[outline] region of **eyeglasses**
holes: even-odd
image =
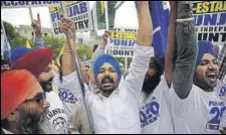
[[[46,94],[44,93],[39,93],[32,99],[27,99],[23,102],[25,103],[30,102],[35,102],[42,106],[43,106],[46,98]]]

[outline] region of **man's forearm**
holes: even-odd
[[[37,38],[36,36],[35,41],[35,48],[45,48],[43,39],[41,38]]]
[[[182,1],[177,3],[177,15],[176,32],[177,52],[177,56],[174,73],[173,74],[173,82],[175,91],[180,98],[183,99],[187,98],[191,90],[193,83],[193,78],[195,70],[196,59],[197,53],[197,40],[195,30],[194,22],[194,18],[192,12],[191,4],[186,4]]]
[[[171,86],[171,85],[173,78],[173,73],[175,61],[176,55],[176,44],[175,37],[176,37],[175,35],[176,31],[175,33],[176,21],[176,6],[173,2],[171,5],[170,16],[170,22],[168,30],[168,40],[167,45],[168,43],[165,57],[165,75],[168,85],[169,89]]]
[[[139,29],[138,34],[136,42],[138,45],[142,45],[151,46],[152,44],[152,23],[150,14],[148,1],[138,1],[138,13]]]

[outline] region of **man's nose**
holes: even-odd
[[[210,62],[209,67],[208,65],[209,70],[217,70],[217,64],[215,64],[212,62]]]
[[[50,105],[48,101],[46,100],[45,100],[43,105],[43,109],[44,108],[46,109],[50,107]]]
[[[108,76],[109,75],[109,71],[107,71],[109,70],[105,71],[105,76]]]

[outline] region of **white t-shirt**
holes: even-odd
[[[216,88],[215,86],[215,89],[219,95],[221,99],[222,99],[226,106],[226,82],[218,81],[217,84],[218,84]],[[221,118],[220,123],[220,128],[226,127],[226,112],[225,110]]]
[[[217,82],[217,87],[216,85],[215,90],[219,95],[221,99],[222,99],[225,104],[226,104],[226,83],[219,80]]]
[[[46,100],[49,102],[50,106],[47,110],[47,118],[50,122],[52,124],[53,128],[56,132],[54,133],[63,134],[67,134],[68,132],[68,128],[69,124],[68,120],[69,120],[63,106],[63,104],[58,95],[58,94],[52,91],[53,92],[47,92],[46,95]]]
[[[82,105],[84,105],[83,98],[81,90],[81,87],[79,83],[78,83],[79,81],[77,76],[77,72],[76,71],[69,74],[70,75],[63,76],[63,83],[60,82],[59,75],[56,75],[54,78],[53,83],[58,89],[58,93],[60,98],[63,103],[65,110],[69,118],[70,119],[74,109],[74,105],[79,101]]]
[[[103,96],[99,93],[99,94],[95,93],[92,91],[86,91],[86,99],[92,115],[94,128],[96,134],[106,133],[107,134],[121,133],[124,134],[128,133],[139,134],[141,133],[141,130],[139,116],[140,96],[144,78],[149,65],[150,57],[154,55],[153,48],[143,46],[139,46],[135,45],[135,49],[134,55],[129,74],[125,79],[126,80],[121,81],[117,89],[107,98]]]
[[[164,76],[162,76],[159,84],[151,94],[149,95],[143,92],[142,94],[140,112],[140,117],[142,132],[144,134],[172,134],[174,133],[174,129],[172,117],[170,110],[170,107],[167,99],[166,96],[168,96],[169,90],[166,80]]]
[[[214,134],[218,133],[218,130],[221,116],[225,110],[225,105],[224,103],[220,98],[216,91],[210,92],[206,92],[202,90],[202,89],[195,85],[193,85],[192,89],[189,95],[186,99],[180,99],[177,95],[173,88],[173,86],[170,90],[170,100],[171,108],[173,119],[175,126],[175,133],[188,134]]]

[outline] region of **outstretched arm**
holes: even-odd
[[[177,10],[176,31],[176,35],[177,51],[177,55],[174,72],[173,73],[173,86],[176,93],[179,97],[179,98],[183,99],[187,98],[192,88],[193,82],[193,78],[195,70],[196,61],[197,53],[197,40],[196,36],[194,23],[194,19],[190,2],[186,1],[179,1],[181,2],[177,2]]]
[[[60,28],[61,32],[62,32],[66,35],[67,39],[64,43],[64,51],[62,57],[62,68],[63,76],[67,75],[71,73],[76,70],[74,64],[74,59],[73,59],[75,52],[75,42],[74,44],[75,36],[75,28],[74,24],[72,20],[68,18],[63,18],[62,22],[61,23]],[[68,35],[68,33],[71,33],[71,35]]]
[[[104,54],[105,49],[107,45],[109,36],[110,36],[110,32],[109,31],[105,31],[103,37],[102,35],[102,40],[100,44],[98,46],[95,52],[93,53],[92,57],[91,61],[92,60],[93,63],[100,55]]]
[[[154,56],[154,52],[152,46],[151,48],[152,42],[152,23],[150,14],[148,1],[139,1],[138,4],[138,9],[139,29],[136,44],[134,49],[134,53],[129,71],[129,73],[127,77],[120,83],[119,88],[124,95],[131,100],[132,103],[140,103],[136,101],[140,101],[140,95],[144,80],[147,69],[148,70],[150,58]]]
[[[44,48],[44,41],[42,39],[41,24],[40,16],[41,15],[37,14],[37,20],[33,20],[32,25],[33,31],[34,29],[35,41],[35,48]]]
[[[168,42],[165,58],[165,75],[169,89],[171,86],[171,85],[173,78],[173,73],[175,61],[176,55],[176,42],[175,40],[176,36],[175,32],[176,28],[175,29],[176,21],[176,6],[175,1],[170,1],[170,8],[171,6],[170,15],[170,22],[168,30]]]

